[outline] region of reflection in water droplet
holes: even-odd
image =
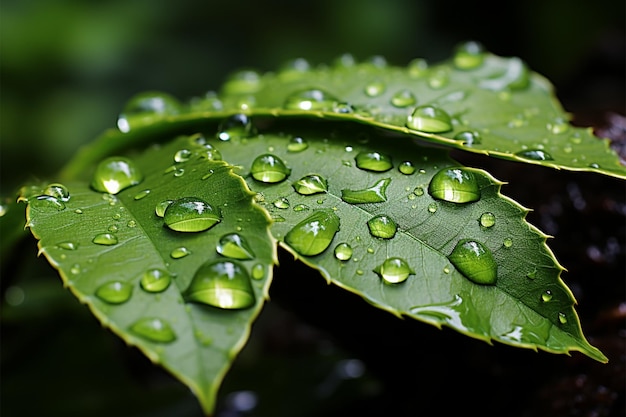
[[[316,174],[312,174],[303,177],[294,183],[293,182],[293,187],[298,194],[305,195],[310,195],[318,193],[322,193],[327,192],[327,183],[326,179]]]
[[[565,314],[561,312],[559,312],[558,315],[559,322],[562,324],[566,324],[567,322],[567,318]]]
[[[184,297],[187,301],[199,303],[223,309],[242,309],[250,307],[255,304],[255,296],[248,273],[244,267],[238,263],[231,261],[218,260],[204,263],[196,272],[189,286],[184,293]]]
[[[550,290],[546,290],[546,291],[542,293],[541,298],[542,302],[548,302],[552,300],[553,296],[552,292]]]
[[[289,208],[290,204],[288,199],[285,197],[280,197],[274,201],[273,204],[276,208],[282,209],[286,209]]]
[[[160,117],[178,114],[182,107],[178,100],[172,96],[161,92],[152,91],[140,93],[131,98],[126,104],[117,121],[118,129],[125,134],[135,127],[151,121],[156,117]]]
[[[485,212],[480,216],[479,221],[480,225],[485,228],[490,228],[495,225],[496,219],[494,214],[490,212]]]
[[[166,225],[172,230],[183,232],[198,232],[207,230],[221,221],[221,215],[218,209],[214,208],[206,202],[196,197],[183,197],[171,203],[165,210],[163,217]]]
[[[433,176],[428,189],[429,194],[434,198],[455,203],[466,203],[476,201],[480,199],[480,192],[477,180],[471,171],[461,168],[447,168],[441,170]]]
[[[284,109],[295,110],[332,111],[335,105],[339,100],[330,94],[320,89],[309,89],[307,90],[299,91],[287,97],[284,105]]]
[[[483,65],[485,55],[483,46],[479,42],[469,41],[457,46],[453,60],[455,67],[462,70],[469,70],[477,68]]]
[[[48,185],[44,190],[43,194],[54,197],[61,201],[66,202],[70,200],[70,194],[68,188],[62,184],[54,183]]]
[[[103,301],[110,304],[120,304],[125,302],[130,299],[132,292],[133,287],[129,284],[125,282],[119,281],[111,281],[100,285],[94,294]]]
[[[301,152],[307,149],[309,145],[307,141],[306,141],[301,137],[294,137],[289,140],[287,147],[288,152],[292,152],[294,153]]]
[[[475,131],[462,131],[455,135],[454,138],[455,140],[462,141],[464,146],[469,146],[481,144],[481,137],[479,133]]]
[[[145,189],[138,193],[134,196],[134,200],[140,200],[144,198],[150,194],[151,190],[147,189]]]
[[[310,208],[307,205],[303,204],[296,204],[298,205],[294,206],[293,211],[298,212],[307,210]]]
[[[391,103],[394,107],[403,108],[415,105],[417,101],[415,96],[410,90],[404,89],[397,92],[393,95],[391,99]]]
[[[279,157],[271,154],[262,154],[253,161],[250,171],[253,178],[258,181],[266,183],[277,183],[283,181],[289,175],[291,171]]]
[[[415,109],[412,114],[408,117],[406,125],[409,129],[430,133],[442,133],[452,130],[452,121],[449,115],[442,109],[432,106],[420,106]]]
[[[516,57],[506,59],[506,68],[505,72],[495,77],[482,80],[479,84],[480,87],[489,90],[500,91],[508,89],[515,90],[525,89],[530,83],[530,72],[524,62],[520,59]]]
[[[111,194],[116,194],[125,189],[134,185],[138,184],[143,180],[143,176],[132,160],[124,157],[110,157],[101,161],[97,166],[92,179],[91,185],[94,190]]]
[[[174,160],[176,163],[180,163],[188,161],[191,157],[192,156],[192,152],[190,150],[186,149],[182,149],[177,151],[174,155]]]
[[[155,293],[161,292],[166,290],[169,286],[171,282],[172,278],[171,274],[164,270],[155,268],[147,270],[143,273],[140,280],[140,284],[143,289],[148,292]]]
[[[245,138],[252,136],[256,134],[256,130],[251,120],[245,114],[236,114],[223,120],[220,124],[218,128],[217,138],[222,141],[228,141],[232,139]]]
[[[286,234],[284,239],[286,243],[302,256],[313,256],[321,253],[328,248],[339,228],[340,222],[339,218],[331,209],[320,209],[315,211],[308,217],[296,225]]]
[[[29,198],[28,201],[30,207],[34,209],[44,210],[48,210],[53,209],[59,211],[63,211],[66,207],[65,203],[57,198],[49,195],[41,195],[34,198]]]
[[[171,326],[166,320],[158,318],[144,318],[136,321],[130,327],[130,331],[138,336],[139,336],[152,342],[163,343],[171,343],[176,339],[176,335]]]
[[[218,253],[226,257],[244,260],[248,259],[252,259],[256,256],[245,238],[237,233],[231,233],[222,236],[219,241],[216,248]]]
[[[180,247],[173,249],[170,254],[170,256],[174,259],[179,259],[187,256],[191,254],[191,251],[185,247]]]
[[[385,89],[385,84],[379,81],[375,82],[373,82],[365,86],[364,93],[369,97],[375,97],[379,96],[384,93]]]
[[[370,232],[372,236],[385,239],[390,239],[394,237],[397,230],[397,226],[394,220],[392,220],[389,216],[385,215],[378,215],[368,220],[367,224]]]
[[[355,158],[356,166],[361,169],[370,171],[379,172],[384,172],[392,168],[393,168],[391,157],[385,154],[382,154],[378,152],[359,152]]]
[[[65,250],[75,250],[78,248],[78,244],[74,242],[68,241],[64,241],[66,242],[61,242],[56,245],[58,247]]]
[[[401,174],[409,175],[413,174],[416,170],[416,169],[412,162],[410,161],[403,161],[398,167],[399,172],[403,173]]]
[[[158,217],[164,217],[164,213],[167,208],[174,200],[164,200],[157,204],[155,208],[155,212]]]
[[[534,149],[530,150],[526,150],[515,153],[515,155],[525,159],[540,161],[553,160],[551,155],[545,151],[538,149]]]
[[[409,276],[415,273],[404,259],[396,257],[392,257],[387,259],[380,265],[373,270],[383,279],[385,283],[396,284],[406,281]]]
[[[386,193],[386,189],[392,180],[389,178],[378,180],[375,184],[368,188],[360,190],[350,190],[346,189],[342,190],[342,200],[348,203],[354,204],[373,203],[379,203],[387,200]]]
[[[478,284],[495,284],[497,277],[497,265],[490,250],[479,242],[473,240],[465,239],[458,242],[452,252],[448,257],[451,262],[465,277]]]
[[[349,260],[352,256],[353,254],[353,250],[351,246],[347,243],[343,242],[344,243],[340,243],[335,247],[334,252],[334,254],[335,258],[341,261],[345,261]]]
[[[265,268],[263,264],[257,263],[259,264],[255,264],[252,268],[251,274],[253,279],[256,280],[260,280],[264,278],[265,274]]]
[[[96,244],[108,246],[114,245],[118,243],[118,240],[116,236],[110,233],[100,233],[93,238],[92,242]]]

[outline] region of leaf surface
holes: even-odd
[[[165,145],[151,148],[132,159],[145,178],[139,184],[125,189],[115,195],[94,191],[87,182],[65,182],[70,198],[62,198],[58,188],[25,187],[21,198],[28,201],[27,225],[39,242],[40,251],[60,273],[65,285],[88,307],[100,321],[128,343],[137,347],[154,362],[161,364],[192,389],[208,414],[213,409],[217,390],[222,378],[246,340],[252,323],[267,297],[277,245],[268,231],[269,220],[265,212],[253,203],[252,195],[241,178],[232,173],[232,167],[221,161],[211,161],[202,156],[205,149],[199,141],[182,137]],[[248,277],[255,302],[247,308],[225,309],[198,302],[187,302],[186,290],[203,263],[224,261],[239,266]],[[183,197],[197,197],[207,202],[220,213],[221,220],[206,231],[182,232],[170,229],[154,210],[161,201],[177,200]],[[221,237],[235,233],[247,242],[252,251],[245,259],[232,260],[215,251]],[[146,272],[155,269],[173,278],[167,288],[145,286],[141,281]]]

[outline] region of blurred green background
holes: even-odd
[[[230,72],[243,67],[269,71],[294,58],[303,57],[313,64],[328,62],[346,52],[360,59],[382,54],[392,65],[404,65],[417,56],[434,62],[448,58],[457,42],[476,39],[497,55],[518,56],[553,82],[564,105],[582,124],[602,124],[607,111],[625,114],[625,5],[623,0],[550,0],[459,2],[428,0],[259,1],[47,0],[1,0],[0,11],[0,196],[10,198],[25,181],[51,179],[81,146],[114,124],[126,100],[139,91],[162,90],[183,100],[217,89]],[[35,241],[27,239],[8,252],[3,249],[2,280],[2,417],[29,415],[54,416],[199,416],[198,405],[187,389],[108,332],[62,286],[54,270],[42,259],[35,259]],[[227,378],[220,401],[219,416],[342,415],[342,404],[363,401],[360,415],[381,415],[375,405],[394,400],[393,392],[385,391],[360,362],[328,335],[299,321],[276,304],[264,310],[251,341]],[[338,321],[343,333],[353,320],[340,309],[366,314],[383,333],[377,347],[404,346],[393,334],[439,340],[432,347],[422,346],[422,366],[445,361],[447,372],[427,374],[444,387],[446,373],[459,367],[492,379],[501,376],[491,365],[466,359],[471,352],[483,352],[484,345],[450,332],[441,332],[419,323],[399,321],[327,286],[315,273],[298,285],[329,299],[328,323]],[[497,346],[490,349],[494,366],[504,363],[527,378],[535,377],[526,364],[552,372],[566,366],[534,353]],[[527,379],[505,385],[508,394],[482,408],[483,415],[503,415],[496,407],[516,399],[515,389],[524,389]],[[274,298],[297,304],[301,298],[289,296],[290,286],[278,275]],[[459,348],[464,354],[450,357],[439,349],[444,345]],[[439,391],[437,385],[422,389],[422,399]],[[259,400],[259,405],[246,410],[246,398]],[[356,329],[366,341],[371,329]],[[289,260],[282,260],[281,271],[290,269]],[[259,396],[247,396],[246,388],[255,389]],[[623,247],[613,267],[623,260]],[[395,410],[397,415],[402,415],[403,402]],[[436,406],[425,404],[424,409],[436,410]],[[3,233],[3,243],[13,240]]]

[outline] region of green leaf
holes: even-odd
[[[319,125],[298,124],[298,128],[278,125],[260,135],[214,143],[226,159],[239,166],[251,189],[257,192],[256,200],[266,208],[274,220],[271,233],[301,261],[319,270],[329,281],[357,294],[373,305],[398,315],[409,316],[437,326],[445,325],[467,335],[489,342],[493,340],[516,346],[564,354],[575,349],[603,363],[607,358],[584,339],[574,307],[574,297],[560,278],[562,268],[546,245],[547,236],[525,221],[527,210],[500,193],[501,183],[484,171],[461,167],[442,150],[416,146],[408,140],[391,139],[374,130],[366,130],[350,125],[335,124],[324,134]],[[275,182],[259,181],[254,162],[260,156],[269,154],[285,163],[289,176]],[[474,261],[461,246],[470,240],[487,254]],[[452,176],[463,176],[463,183],[450,182],[449,169],[453,169]],[[485,285],[496,279],[495,285]],[[296,152],[289,150],[307,148]]]
[[[134,177],[144,179],[114,195],[93,190],[88,182],[77,181],[41,188],[25,186],[21,198],[28,201],[27,225],[39,242],[40,251],[60,273],[65,285],[86,305],[101,322],[131,345],[136,346],[153,361],[162,365],[191,388],[208,414],[214,409],[216,393],[222,378],[248,337],[250,326],[262,307],[271,281],[271,268],[276,259],[276,245],[269,232],[267,214],[253,203],[252,194],[242,179],[232,173],[232,167],[221,161],[207,160],[202,139],[182,137],[162,146],[157,146],[126,160],[136,171]],[[193,221],[179,212],[185,208],[183,197],[199,198],[207,203]],[[124,174],[119,174],[106,181],[93,181],[95,187],[105,186],[115,193],[116,184],[124,185]],[[210,274],[230,277],[216,283],[208,278]],[[247,251],[242,254],[237,245],[241,240]],[[157,216],[157,207],[165,212],[165,219]],[[207,291],[211,284],[217,288],[217,294]],[[169,200],[175,201],[167,207],[159,203]],[[238,283],[235,278],[239,273],[245,280]],[[205,231],[192,231],[210,227]]]

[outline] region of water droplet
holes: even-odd
[[[562,118],[558,118],[552,122],[547,124],[547,128],[551,133],[556,134],[560,134],[564,133],[568,131],[570,126],[568,122]]]
[[[368,188],[360,190],[352,190],[346,189],[342,190],[342,200],[348,203],[355,204],[384,202],[387,200],[386,193],[386,189],[392,180],[389,178],[378,180],[375,184]]]
[[[93,238],[92,242],[96,244],[108,246],[114,245],[118,243],[118,240],[116,236],[110,233],[100,233]]]
[[[132,220],[129,220],[127,223],[127,227],[132,228],[136,227],[137,225],[136,221]]]
[[[174,200],[164,200],[157,204],[155,208],[155,212],[158,217],[164,217],[164,213],[167,208]]]
[[[308,217],[293,227],[285,236],[284,241],[302,256],[313,256],[321,253],[328,248],[339,228],[340,222],[339,218],[331,209],[321,209],[315,211]]]
[[[174,259],[179,259],[187,256],[191,254],[190,250],[184,247],[180,247],[173,249],[170,254],[170,256]]]
[[[119,231],[119,229],[116,225],[113,225],[109,226],[107,230],[112,233],[115,233]]]
[[[303,177],[294,183],[293,182],[293,187],[298,194],[305,195],[310,195],[318,193],[323,193],[328,191],[326,179],[316,174],[311,174]]]
[[[385,215],[378,215],[368,220],[367,224],[370,232],[372,236],[385,239],[390,239],[394,237],[397,230],[397,226],[394,220],[392,220],[389,216]]]
[[[420,106],[415,109],[412,114],[408,117],[406,125],[409,129],[430,133],[440,133],[452,130],[452,121],[449,115],[442,109],[432,106]]]
[[[398,167],[399,172],[403,173],[401,174],[409,175],[413,174],[416,170],[416,169],[412,162],[410,161],[403,161]]]
[[[541,298],[542,302],[548,302],[552,300],[553,296],[552,292],[550,290],[546,290],[546,291],[542,293]]]
[[[125,282],[119,281],[110,281],[98,287],[95,293],[95,295],[103,301],[110,304],[120,304],[125,302],[131,298],[133,287],[129,284]]]
[[[331,111],[339,100],[330,94],[320,89],[309,89],[296,92],[288,97],[285,102],[284,107],[290,110],[302,110],[325,111]]]
[[[171,343],[176,339],[176,335],[168,322],[163,319],[157,318],[144,318],[136,321],[130,327],[130,331],[141,337],[142,337],[152,342],[163,343]]]
[[[484,59],[484,48],[480,43],[473,41],[468,41],[457,46],[453,60],[455,67],[462,70],[469,70],[477,68],[483,65]]]
[[[64,241],[66,242],[61,242],[56,245],[58,247],[65,250],[75,250],[78,248],[78,244],[74,242],[68,241]]]
[[[258,263],[253,266],[251,272],[252,278],[255,280],[260,280],[264,278],[265,274],[265,268],[263,264]]]
[[[147,189],[143,190],[134,196],[134,200],[140,200],[144,198],[148,195],[150,194],[151,190]]]
[[[156,268],[147,270],[143,273],[140,280],[140,284],[143,289],[148,292],[155,293],[161,292],[166,290],[170,284],[172,280],[172,275],[168,272],[164,270]]]
[[[427,210],[431,213],[435,213],[437,211],[438,207],[436,203],[433,202],[428,205]]]
[[[429,194],[434,198],[455,203],[466,203],[476,201],[480,199],[480,191],[477,180],[471,171],[461,168],[447,168],[441,170],[434,175],[429,185],[428,190]]]
[[[540,161],[553,160],[551,155],[545,151],[538,149],[530,149],[515,153],[515,155],[525,159]]]
[[[288,199],[285,197],[280,197],[274,201],[273,204],[276,208],[282,209],[286,209],[289,208],[290,204]]]
[[[394,93],[391,99],[391,103],[394,107],[403,108],[415,105],[417,101],[415,96],[410,90],[404,89]]]
[[[387,259],[380,265],[374,269],[374,272],[378,274],[386,283],[397,284],[406,281],[409,276],[415,273],[404,259],[396,257],[392,257]]]
[[[341,261],[345,261],[349,260],[352,256],[353,254],[353,250],[351,246],[347,243],[343,242],[345,243],[340,243],[336,246],[334,250],[334,254],[335,258]]]
[[[506,238],[503,240],[503,244],[505,248],[509,248],[512,247],[513,243],[513,240],[510,238]]]
[[[255,94],[262,86],[261,80],[262,81],[260,74],[256,71],[252,70],[239,70],[229,75],[222,87],[222,92],[226,95],[240,95]]]
[[[287,147],[287,150],[294,153],[301,152],[307,149],[309,145],[307,141],[300,137],[294,137],[289,140]]]
[[[482,88],[495,91],[500,91],[508,89],[515,90],[525,89],[530,84],[530,72],[524,62],[520,58],[513,57],[506,60],[506,68],[503,73],[499,74],[492,78],[490,78],[480,81],[479,86]]]
[[[176,163],[180,163],[188,161],[191,157],[192,156],[192,152],[190,150],[186,149],[182,149],[177,151],[174,155],[174,160]]]
[[[494,214],[490,212],[485,212],[480,216],[479,221],[480,225],[485,228],[490,228],[495,225],[496,219]]]
[[[481,144],[481,137],[479,133],[475,131],[462,131],[455,135],[454,138],[455,140],[462,141],[464,146],[471,146]]]
[[[183,176],[185,172],[184,168],[179,168],[174,170],[174,174],[172,174],[176,177],[181,177]]]
[[[228,141],[232,139],[245,138],[252,136],[256,134],[256,130],[249,117],[243,114],[236,114],[223,120],[220,124],[218,128],[217,138],[222,141]]]
[[[392,161],[390,156],[376,152],[360,152],[355,156],[356,166],[360,169],[377,172],[384,172],[390,170],[393,166]]]
[[[238,263],[231,261],[218,260],[204,263],[196,272],[189,286],[183,294],[185,299],[190,302],[194,302],[224,309],[242,309],[250,307],[255,304],[255,296],[248,273],[244,267]]]
[[[131,98],[126,104],[117,121],[118,129],[125,134],[135,127],[158,118],[169,115],[174,115],[179,113],[182,107],[178,100],[172,96],[161,92],[153,92],[140,93]]]
[[[29,198],[28,201],[30,207],[35,209],[44,210],[54,209],[58,211],[63,211],[66,207],[65,203],[57,198],[49,195],[41,195],[34,198]]]
[[[365,94],[369,97],[377,97],[384,93],[386,87],[385,84],[379,81],[375,81],[375,82],[370,83],[366,86],[364,90]]]
[[[236,233],[231,233],[222,236],[219,241],[216,249],[218,253],[226,257],[243,260],[252,259],[256,256],[244,237]]]
[[[198,232],[206,230],[212,227],[221,221],[221,215],[218,209],[214,208],[206,202],[196,197],[183,197],[171,203],[165,210],[163,217],[166,225],[172,230],[183,232]]]
[[[559,312],[558,315],[558,319],[561,324],[566,324],[567,322],[567,318],[565,314],[561,312]]]
[[[142,181],[143,176],[132,160],[124,157],[110,157],[101,161],[96,168],[91,184],[92,188],[98,191],[112,194],[116,194],[125,189],[134,185],[138,184]]]
[[[429,87],[433,89],[440,89],[447,86],[449,83],[449,72],[445,69],[439,69],[429,75],[428,82]]]
[[[66,202],[70,200],[70,194],[68,188],[62,184],[54,183],[48,185],[45,189],[43,193],[45,195],[51,196],[56,198],[61,201]]]
[[[537,276],[537,269],[533,269],[533,270],[527,273],[526,276],[529,279],[534,280]]]
[[[291,171],[279,157],[271,154],[262,154],[253,161],[250,171],[253,178],[258,181],[266,183],[277,183],[282,181],[287,178]]]
[[[495,284],[497,277],[497,265],[490,250],[479,242],[473,240],[465,239],[458,242],[452,252],[448,257],[451,262],[465,277],[478,284]]]
[[[310,208],[307,205],[303,204],[296,204],[298,205],[294,206],[293,211],[298,212],[307,210]]]

